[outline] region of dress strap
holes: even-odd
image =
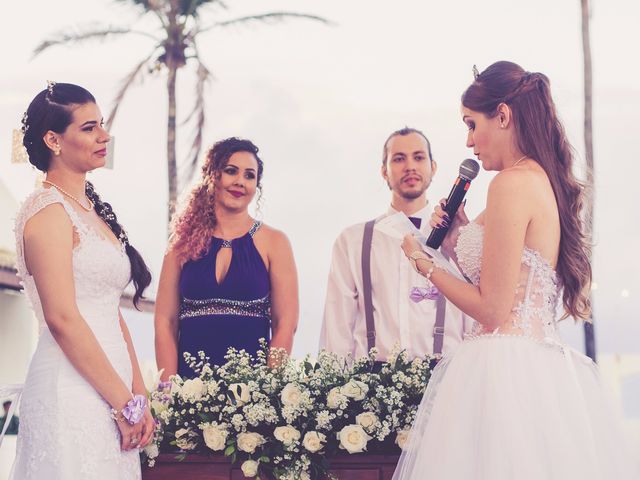
[[[262,225],[262,221],[254,221],[254,222],[249,231],[242,237],[246,237],[248,235],[252,238]],[[222,240],[221,248],[232,248],[232,244],[233,240]]]
[[[262,225],[262,221],[259,221],[255,220],[251,228],[248,233],[252,238]]]
[[[16,217],[14,230],[16,241],[17,266],[19,275],[23,278],[28,274],[24,260],[23,241],[24,228],[29,219],[46,207],[53,204],[58,203],[62,205],[70,219],[74,228],[81,237],[88,233],[88,227],[80,218],[74,208],[68,203],[60,192],[54,188],[39,188],[27,197],[23,203]]]

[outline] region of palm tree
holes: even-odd
[[[207,32],[235,25],[251,22],[275,22],[291,19],[306,19],[327,24],[327,20],[318,16],[294,12],[280,11],[205,22],[203,16],[205,7],[216,7],[216,13],[226,12],[228,7],[224,0],[118,0],[123,3],[129,3],[141,7],[140,17],[154,17],[158,26],[156,32],[151,33],[130,27],[98,26],[93,25],[87,28],[66,29],[41,42],[34,51],[34,57],[54,46],[79,43],[85,41],[127,35],[140,35],[153,40],[153,47],[122,81],[106,123],[108,129],[112,125],[118,110],[128,90],[138,80],[143,80],[146,74],[166,69],[168,102],[167,132],[168,196],[168,216],[169,222],[174,211],[179,187],[176,153],[176,85],[178,70],[192,64],[196,71],[196,100],[193,109],[185,122],[193,121],[194,125],[193,143],[189,154],[188,177],[194,172],[202,146],[202,133],[205,121],[205,107],[204,94],[205,86],[212,78],[211,71],[204,65],[198,50],[198,41]]]
[[[582,41],[584,64],[584,133],[586,168],[587,172],[586,185],[588,194],[586,199],[585,220],[587,240],[590,246],[593,242],[593,224],[595,193],[592,127],[592,70],[589,23],[590,21],[589,0],[581,0],[582,34]],[[585,347],[586,354],[595,361],[596,356],[593,312],[589,321],[584,323]],[[591,295],[591,301],[593,306],[593,295]]]

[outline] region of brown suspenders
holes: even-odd
[[[362,263],[363,285],[364,304],[367,336],[368,351],[375,346],[375,338],[376,334],[373,314],[372,293],[371,270],[370,266],[372,241],[375,220],[371,220],[365,224],[364,230],[362,252]]]
[[[365,223],[362,247],[362,267],[363,289],[364,304],[368,351],[375,346],[376,331],[373,313],[371,271],[371,251],[373,234],[375,219]],[[436,300],[436,319],[433,334],[433,356],[437,358],[441,356],[443,347],[446,306],[446,299],[441,293]]]

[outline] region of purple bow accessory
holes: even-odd
[[[133,397],[133,400],[128,401],[126,405],[122,410],[122,415],[127,421],[130,425],[134,425],[140,422],[143,417],[147,402],[147,399],[144,395],[138,394]]]
[[[412,287],[410,294],[410,298],[413,302],[417,303],[423,300],[433,300],[437,299],[439,295],[439,290],[434,286],[429,287]]]

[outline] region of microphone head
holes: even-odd
[[[460,166],[459,171],[459,175],[464,178],[470,181],[474,179],[477,175],[479,173],[480,167],[477,161],[468,158],[463,161]]]

